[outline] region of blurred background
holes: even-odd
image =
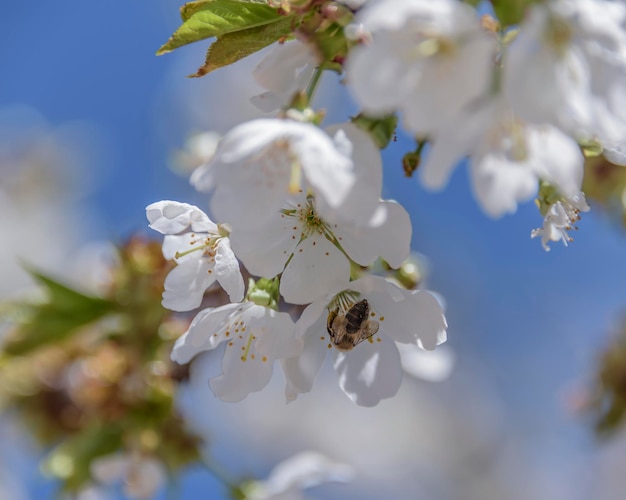
[[[316,450],[355,469],[351,483],[322,485],[307,492],[310,498],[349,499],[408,498],[431,500],[526,499],[547,500],[622,499],[626,486],[626,442],[619,431],[599,439],[594,430],[597,415],[585,410],[603,354],[619,333],[626,301],[625,241],[620,215],[591,200],[592,211],[584,216],[569,248],[554,243],[548,254],[528,235],[543,222],[533,202],[522,205],[516,214],[494,222],[481,213],[472,197],[465,168],[458,168],[445,192],[431,194],[402,172],[401,156],[415,146],[401,133],[385,151],[385,196],[402,202],[413,221],[413,250],[422,254],[427,286],[445,296],[449,326],[447,352],[455,366],[447,379],[435,382],[406,376],[399,394],[375,408],[357,408],[339,391],[331,365],[325,366],[312,392],[285,406],[282,379],[277,369],[270,387],[234,405],[214,399],[205,380],[219,368],[219,359],[207,354],[193,366],[190,379],[174,396],[188,426],[207,440],[200,453],[234,479],[265,478],[277,463],[302,450]],[[25,263],[80,290],[100,293],[104,261],[113,261],[111,245],[125,245],[134,234],[160,240],[146,228],[145,205],[165,198],[207,206],[207,199],[190,189],[180,153],[193,133],[210,130],[223,133],[239,122],[261,115],[247,100],[261,91],[250,75],[263,53],[197,80],[184,78],[202,64],[207,43],[199,43],[158,58],[153,54],[179,24],[177,0],[90,3],[73,0],[50,2],[36,1],[4,4],[0,18],[0,301],[13,301],[32,293],[33,281],[21,266]],[[60,484],[39,463],[49,451],[13,411],[0,416],[0,499],[54,499]],[[169,487],[159,488],[155,498],[228,498],[228,490],[198,462],[185,466]],[[356,110],[334,76],[325,76],[316,105],[327,109],[326,125],[345,120]],[[127,498],[120,485],[98,492],[99,498]]]

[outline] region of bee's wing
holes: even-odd
[[[337,316],[337,311],[335,310],[331,310],[333,311],[329,311],[329,314],[327,318],[327,331],[329,334],[332,339],[335,335],[332,328],[333,328],[333,323],[335,319]]]
[[[379,323],[373,320],[369,320],[364,322],[361,327],[358,333],[359,334],[354,343],[355,346],[361,342],[368,339],[377,333],[379,329]]]

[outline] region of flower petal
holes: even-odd
[[[348,352],[336,352],[334,367],[339,377],[339,386],[348,397],[357,404],[363,406],[375,406],[383,399],[395,396],[400,386],[402,378],[402,372],[399,352],[393,341],[385,336],[378,335],[374,343],[364,342]]]
[[[200,258],[195,258],[183,261],[170,271],[165,280],[162,304],[165,308],[175,311],[188,311],[200,306],[206,289],[214,282],[216,277],[207,260]]]
[[[193,231],[200,232],[217,232],[217,227],[202,210],[195,206],[190,204],[167,200],[163,200],[149,205],[146,209],[146,214],[151,228],[163,234],[177,234],[189,228]]]
[[[321,234],[317,233],[311,235],[302,242],[298,246],[283,273],[280,286],[280,292],[286,301],[293,304],[308,304],[317,298],[341,287],[349,280],[350,272],[350,263],[341,252]]]
[[[319,316],[317,320],[306,333],[303,338],[303,348],[302,353],[298,356],[281,360],[281,364],[286,380],[286,388],[285,393],[287,402],[294,400],[298,394],[309,392],[312,388],[315,378],[328,354],[328,340],[324,334],[326,321],[325,316]]]
[[[409,215],[401,205],[393,201],[384,201],[379,203],[378,212],[375,217],[385,221],[376,227],[357,226],[349,224],[337,224],[333,230],[347,254],[357,263],[364,266],[371,264],[376,258],[380,257],[387,261],[392,268],[398,268],[409,255],[412,230]]]
[[[231,249],[228,238],[223,238],[218,241],[215,258],[215,274],[217,279],[222,287],[228,294],[231,302],[238,302],[243,299],[245,287],[242,275],[239,267],[239,263]]]
[[[180,364],[186,364],[200,352],[213,349],[223,341],[231,337],[229,317],[238,309],[241,311],[253,304],[249,303],[243,304],[237,303],[233,303],[215,308],[209,308],[201,310],[193,319],[188,329],[181,337],[177,339],[171,354],[171,359]]]

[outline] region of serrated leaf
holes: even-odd
[[[41,305],[33,306],[33,316],[17,330],[15,337],[7,340],[3,347],[4,351],[11,355],[22,355],[36,349],[41,346],[64,339],[72,335],[77,329],[101,318],[116,309],[116,303],[96,297],[85,295],[62,284],[34,270],[27,270],[44,288],[48,297],[48,301]]]
[[[191,77],[201,77],[216,69],[229,65],[246,57],[291,34],[294,27],[294,19],[289,17],[280,17],[275,23],[227,34],[219,37],[208,49],[204,65],[199,68],[195,74],[189,75]]]
[[[192,15],[198,12],[211,9],[211,4],[221,0],[199,0],[185,3],[180,9],[180,14],[183,21],[187,21]],[[263,4],[267,5],[267,0],[239,0],[239,3],[254,3]]]
[[[157,55],[161,55],[180,47],[197,41],[213,37],[220,37],[226,34],[249,29],[273,23],[280,19],[284,19],[276,9],[264,3],[246,2],[235,0],[213,0],[213,1],[196,3],[181,12],[185,19],[183,23],[163,46],[157,51]]]

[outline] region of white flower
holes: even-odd
[[[210,205],[214,216],[231,224],[234,230],[251,228],[262,224],[281,209],[285,201],[301,190],[311,189],[318,199],[324,199],[324,208],[340,210],[354,184],[353,162],[350,157],[352,146],[343,133],[339,132],[332,138],[316,126],[291,120],[271,119],[260,119],[244,123],[234,128],[223,137],[214,156],[208,164],[195,171],[191,178],[192,184],[201,191],[214,190]]]
[[[186,311],[196,308],[201,304],[204,292],[217,280],[227,293],[232,301],[237,302],[242,300],[244,292],[244,284],[237,260],[230,247],[227,229],[211,221],[208,216],[197,207],[189,204],[164,200],[150,205],[145,209],[151,228],[165,235],[163,246],[163,254],[168,259],[174,259],[178,265],[167,276],[164,283],[163,306],[174,311]]]
[[[626,32],[622,25],[626,18],[626,6],[623,2],[588,0],[553,0],[532,5],[517,37],[505,53],[503,91],[521,118],[534,123],[552,123],[578,138],[597,138],[603,142],[621,141],[626,134]]]
[[[433,134],[444,124],[450,121],[469,103],[486,92],[491,78],[492,61],[496,47],[494,38],[482,30],[475,9],[455,0],[380,0],[367,5],[354,19],[373,35],[371,43],[354,47],[346,61],[347,81],[357,101],[367,113],[380,115],[398,110],[403,111],[406,127],[419,137]]]
[[[295,337],[295,326],[289,315],[249,302],[245,302],[204,309],[197,314],[186,333],[177,340],[171,355],[172,360],[180,364],[188,363],[194,357],[201,352],[214,349],[222,343],[226,343],[222,363],[222,374],[210,380],[210,386],[215,395],[224,401],[235,402],[244,399],[249,393],[258,391],[265,387],[271,378],[274,360],[298,355],[302,348],[301,340]]]
[[[106,485],[111,485],[120,481],[124,481],[124,492],[129,498],[140,499],[147,499],[153,497],[160,488],[165,484],[167,475],[165,468],[162,462],[153,457],[127,453],[119,453],[96,459],[91,466],[91,473],[96,480]]]
[[[586,212],[590,210],[585,198],[584,193],[580,192],[573,196],[568,198],[563,198],[551,205],[546,214],[544,220],[543,227],[531,231],[531,239],[540,236],[542,245],[546,251],[551,251],[548,245],[550,241],[562,241],[566,247],[573,239],[569,236],[568,231],[572,229],[577,229],[574,224],[580,219],[580,212]]]
[[[301,193],[290,198],[285,205],[263,224],[240,231],[234,230],[231,236],[233,248],[249,272],[259,276],[272,277],[282,272],[280,292],[288,303],[304,304],[341,286],[350,278],[350,264],[343,252],[358,264],[366,266],[380,256],[394,268],[398,268],[410,253],[411,226],[409,217],[403,207],[392,201],[380,201],[382,182],[382,162],[379,151],[367,134],[351,124],[342,124],[330,131],[341,130],[355,146],[353,157],[355,168],[354,189],[345,197],[345,206],[334,212],[322,199]],[[365,223],[358,222],[368,215]]]
[[[354,474],[352,468],[344,464],[333,462],[323,455],[313,451],[304,451],[293,456],[274,467],[267,480],[263,481],[254,481],[247,484],[245,488],[246,500],[299,500],[304,498],[301,490],[313,487],[325,482],[348,482]]]
[[[306,89],[318,63],[315,53],[312,47],[297,40],[281,43],[277,43],[269,53],[254,70],[253,75],[256,80],[267,92],[251,98],[251,102],[263,112],[270,112],[287,105],[296,92]]]
[[[360,265],[368,265],[378,257],[382,257],[393,267],[399,267],[410,252],[411,226],[408,214],[399,204],[391,201],[380,202],[380,219],[374,218],[375,226],[357,226],[351,221],[338,219],[332,224],[320,218],[314,198],[300,194],[277,215],[271,223],[253,230],[234,232],[232,236],[233,247],[248,270],[255,275],[272,277],[281,272],[280,293],[288,303],[307,304],[331,291],[336,290],[350,279],[350,263],[346,255]]]
[[[539,126],[527,124],[518,119],[502,98],[494,98],[468,108],[453,122],[447,125],[437,136],[428,155],[420,169],[421,178],[426,187],[438,189],[445,185],[453,169],[466,155],[470,155],[470,174],[475,197],[485,212],[492,217],[500,217],[506,213],[516,212],[518,202],[529,200],[536,194],[539,180],[550,182],[565,196],[572,196],[580,190],[583,174],[584,158],[576,142],[552,125]]]
[[[298,335],[303,336],[304,346],[302,354],[298,357],[282,360],[282,366],[287,380],[286,395],[288,401],[295,399],[298,394],[310,391],[315,377],[329,350],[337,346],[336,340],[327,335],[329,317],[328,312],[342,318],[356,303],[367,300],[370,321],[378,324],[378,330],[375,325],[362,323],[361,328],[376,332],[367,339],[360,338],[353,347],[342,344],[341,348],[333,349],[334,366],[339,378],[339,386],[352,401],[363,406],[375,406],[382,399],[395,395],[401,383],[402,371],[400,356],[395,342],[415,345],[431,350],[446,340],[446,321],[440,304],[432,294],[426,291],[406,291],[380,277],[368,276],[349,283],[342,292],[317,299],[305,309],[296,326]]]

